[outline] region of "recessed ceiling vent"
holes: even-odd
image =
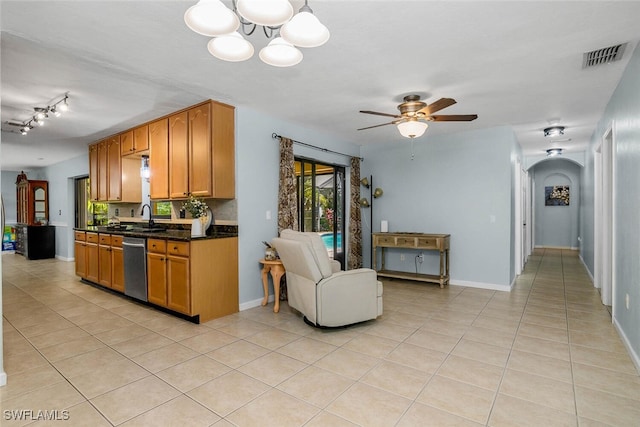
[[[583,53],[583,63],[582,68],[584,69],[603,64],[609,63],[620,60],[624,53],[627,43],[612,46]]]

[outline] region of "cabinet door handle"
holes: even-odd
[[[178,249],[175,245],[173,249],[176,251],[178,250],[176,249]]]

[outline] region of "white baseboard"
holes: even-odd
[[[640,374],[640,356],[635,352],[623,330],[619,324],[616,318],[614,318],[613,321],[614,326],[621,338],[623,343],[625,346],[639,374]]]
[[[592,283],[595,287],[595,281],[593,276],[591,272],[587,266],[581,254],[580,253],[579,258],[589,276]]]
[[[0,387],[3,386],[5,386],[7,383],[7,376],[5,372],[3,371],[1,371],[0,374]]]
[[[62,261],[69,262],[74,262],[75,260],[76,259],[72,257],[72,258],[63,257],[59,255],[56,255],[55,258]]]
[[[570,247],[564,246],[556,246],[538,245],[533,246],[537,249],[553,249],[572,250],[578,250],[579,248],[580,247],[576,247],[568,246]]]
[[[511,290],[511,285],[503,285],[487,283],[479,282],[475,282],[450,279],[450,285],[484,289],[501,291],[510,292]]]
[[[242,311],[250,309],[256,307],[261,306],[261,305],[263,298],[259,298],[254,300],[239,304],[239,310]],[[270,294],[268,298],[268,303],[270,303],[274,302],[274,295]]]

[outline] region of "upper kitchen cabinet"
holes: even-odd
[[[169,199],[169,135],[168,133],[169,119],[165,118],[149,124],[149,166],[151,179],[150,180],[150,199]]]
[[[149,130],[148,125],[143,125],[128,131],[121,134],[121,155],[125,156],[137,154],[146,154],[149,149]]]
[[[169,117],[169,194],[172,199],[186,198],[191,195],[200,197],[235,198],[235,140],[234,107],[213,101],[208,101]]]
[[[116,135],[89,146],[89,167],[91,200],[95,202],[122,202],[139,203],[141,199],[141,184],[139,172],[140,164],[140,159],[129,159],[121,157],[121,135]]]

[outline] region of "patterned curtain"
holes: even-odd
[[[293,148],[293,142],[290,138],[280,137],[280,164],[279,187],[278,214],[278,235],[284,229],[289,229],[298,230],[298,220],[297,199],[296,186],[295,163]]]
[[[293,150],[293,142],[290,138],[280,137],[280,163],[279,186],[278,213],[278,236],[283,229],[289,229],[298,230],[297,190],[296,185],[295,160]],[[287,293],[286,276],[283,276],[280,288],[279,300],[287,300]]]
[[[348,227],[349,231],[348,254],[348,269],[356,269],[362,267],[362,235],[361,222],[360,191],[360,158],[352,156],[351,161],[350,188],[350,202],[349,206],[350,212],[349,223]]]

